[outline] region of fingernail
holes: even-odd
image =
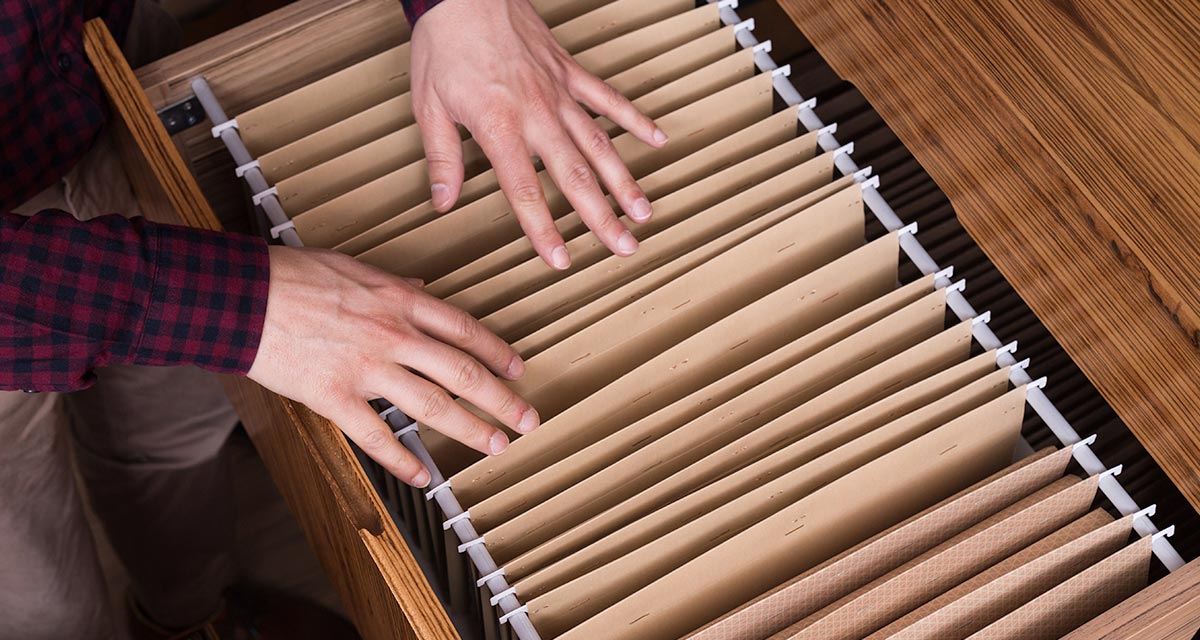
[[[570,258],[565,246],[558,246],[551,252],[551,264],[555,269],[562,270],[569,268],[571,263]]]
[[[430,483],[431,479],[429,472],[426,470],[421,470],[412,480],[412,485],[418,488],[424,488]]]
[[[669,139],[666,133],[660,128],[656,128],[656,129],[653,135],[653,138],[656,144],[663,145],[667,143]]]
[[[540,423],[540,419],[538,414],[535,409],[529,407],[522,416],[521,420],[516,429],[520,433],[525,434],[529,433],[536,429]]]
[[[489,442],[489,448],[491,455],[498,455],[504,452],[508,448],[509,440],[507,436],[502,432],[497,431],[491,438]]]
[[[436,208],[441,208],[448,204],[449,196],[449,188],[444,184],[440,183],[436,183],[431,186],[431,199]]]
[[[506,374],[509,379],[515,380],[521,377],[525,371],[525,366],[523,360],[518,356],[514,356],[507,369]]]
[[[619,253],[626,256],[631,255],[637,251],[639,245],[631,232],[626,230],[620,237],[617,243],[617,248]]]
[[[648,220],[652,212],[651,206],[648,200],[643,197],[635,201],[630,214],[633,220],[640,223]]]

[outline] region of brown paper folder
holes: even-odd
[[[628,434],[641,436],[632,453],[589,477],[588,482],[576,484],[552,496],[557,508],[586,510],[588,516],[644,489],[733,440],[874,365],[923,342],[948,364],[966,347],[961,328],[942,333],[945,295],[938,290],[760,383],[736,385],[731,393],[715,394],[704,388],[696,393],[706,400],[700,405],[707,410],[693,419],[695,401],[687,398],[666,407],[626,427]],[[504,536],[494,532],[489,547],[499,563],[506,564],[530,540],[518,535]],[[577,498],[593,502],[584,505]],[[514,566],[513,578],[519,577]]]
[[[302,89],[291,92],[239,116],[244,137],[247,128],[252,139],[263,130],[270,130],[283,121],[294,127],[308,118],[317,117],[330,122],[337,114],[353,109],[353,105],[372,105],[380,96],[391,97],[386,91],[396,91],[395,71],[409,66],[397,67],[395,58],[396,50],[392,49],[383,54],[392,54],[392,59],[378,59],[384,55],[378,55],[331,75],[313,84],[323,83],[322,89],[306,92]],[[532,4],[548,25],[555,26],[596,9],[609,0],[530,0]],[[336,95],[341,103],[324,115],[320,112],[328,105],[313,103],[313,99]],[[410,35],[407,24],[402,23],[395,26],[402,31],[400,43],[407,43]],[[304,134],[292,132],[283,135],[284,139],[295,139]],[[716,12],[714,6],[711,19],[716,22]],[[251,151],[257,155],[261,152],[251,145]],[[363,66],[371,67],[369,73]]]
[[[927,510],[839,556],[769,591],[716,620],[690,636],[691,640],[762,640],[828,605],[945,541],[1037,492],[1061,477],[1071,459],[1071,450],[1064,449],[1052,453],[1044,450],[1007,468],[1003,471]]]
[[[721,454],[746,446],[746,458],[755,459],[754,445],[743,443],[757,434],[745,436],[604,513],[626,511],[626,524],[593,543],[515,583],[520,596],[527,599],[557,593],[568,599],[605,576],[611,580],[639,562],[660,562],[685,553],[683,542],[690,539],[694,545],[712,544],[769,515],[776,506],[793,502],[860,466],[964,414],[980,417],[975,411],[1000,410],[1000,404],[984,404],[1001,396],[1008,381],[997,372],[913,413],[834,447],[814,434],[744,467],[734,468]],[[796,414],[811,402],[796,408]]]
[[[575,53],[643,27],[695,9],[694,0],[657,0],[651,3],[640,0],[615,0],[551,29],[553,35],[567,51]]]
[[[926,616],[954,602],[990,582],[1047,554],[1064,545],[1113,522],[1113,517],[1102,509],[1094,509],[1089,513],[962,583],[871,635],[866,640],[879,640],[890,637],[919,621]]]
[[[251,153],[258,156],[340,121],[388,99],[405,93],[409,90],[410,44],[404,43],[239,115],[238,120],[241,135]],[[548,15],[569,20],[553,29],[554,34],[568,51],[578,52],[608,39],[610,34],[619,35],[686,11],[694,5],[682,0],[647,3],[631,0],[600,6],[582,15],[576,14],[576,9],[591,6],[586,4],[565,7],[550,0],[539,0],[535,5],[543,5]]]
[[[791,638],[822,638],[832,633],[862,636],[869,635],[957,585],[1083,515],[1089,508],[1095,496],[1099,478],[1094,477],[1082,480],[1070,480],[1052,485],[1062,490],[1020,511],[1010,508],[976,526],[846,597],[773,636],[772,640]]]
[[[893,433],[878,432],[881,439],[900,443],[896,449],[889,449],[886,442],[880,442],[876,448],[863,443],[830,453],[830,460],[817,459],[809,473],[802,467],[686,524],[598,569],[582,575],[542,596],[529,600],[530,614],[542,629],[543,616],[556,624],[571,625],[583,620],[622,599],[643,585],[702,553],[713,545],[718,545],[755,523],[769,517],[785,505],[793,504],[841,477],[846,477],[862,464],[880,459],[891,451],[901,449],[933,428],[932,424],[907,424],[913,430],[898,429]],[[980,423],[1020,423],[1024,402],[1024,388],[1019,388],[945,424],[945,430],[964,430]],[[522,590],[518,581],[518,594]]]
[[[262,155],[258,158],[261,169],[268,182],[273,184],[415,123],[411,92],[390,98]],[[631,67],[617,66],[624,71],[608,79],[609,85],[628,98],[636,99],[701,68],[735,54],[736,45],[732,27],[725,27],[669,50],[649,60],[632,60],[636,65]],[[725,78],[735,78],[737,69],[746,64],[730,57],[719,69],[725,73]],[[598,47],[596,60],[605,60],[604,68],[611,67],[611,47],[607,43]],[[333,246],[338,241],[350,238],[352,234],[334,241],[324,238],[308,243],[316,246]],[[676,93],[667,99],[678,101],[683,97]],[[691,91],[704,91],[697,84]],[[713,80],[722,88],[728,84]],[[752,66],[743,75],[752,73]],[[600,68],[592,73],[604,73]]]
[[[891,387],[913,385],[941,370],[945,378],[959,381],[946,394],[982,376],[981,366],[994,370],[994,362],[975,361],[961,367],[952,365],[965,359],[970,345],[969,327],[959,327],[918,345],[806,401],[760,427],[720,446],[697,438],[690,423],[658,439],[634,425],[563,460],[557,468],[596,470],[570,485],[543,473],[472,508],[500,525],[487,529],[495,555],[506,558],[525,553],[514,561],[505,561],[511,580],[542,570],[524,586],[523,596],[537,595],[560,583],[563,576],[575,576],[594,568],[636,537],[631,529],[621,536],[619,545],[600,541],[638,520],[637,531],[657,531],[655,523],[684,521],[794,469],[796,465],[818,457],[887,422],[899,400],[870,407],[864,406],[889,394]],[[623,485],[619,474],[603,470],[606,465],[634,469],[638,459],[647,461],[647,474]],[[912,420],[931,425],[938,420],[938,409],[912,415]],[[1007,386],[1006,378],[994,380],[989,388],[997,395]],[[571,553],[571,562],[558,562],[552,572],[547,565]],[[944,401],[941,406],[961,407],[958,397]],[[985,389],[971,390],[970,398],[991,392]],[[846,416],[862,407],[865,415]]]
[[[497,192],[416,228],[360,256],[362,260],[394,273],[402,273],[432,281],[484,256],[490,251],[523,236],[522,229],[503,193]],[[778,193],[794,193],[816,182],[819,171],[812,167],[799,168],[814,154],[814,141],[806,136],[790,140],[727,169],[657,198],[654,202],[655,214],[652,221],[634,228],[635,236],[644,237],[703,208],[731,197],[757,181],[764,181],[787,170],[814,175],[800,186],[785,191],[778,186],[763,188]],[[495,307],[484,309],[471,301],[483,291],[514,288],[505,279],[545,281],[562,276],[535,256],[524,263],[449,299],[453,303],[478,316],[499,308],[505,299],[494,301]],[[573,262],[572,274],[586,264],[574,265],[586,257],[576,248],[594,240],[593,236],[575,238],[566,242]],[[570,211],[570,205],[559,190],[546,191],[550,210],[558,216]]]
[[[789,195],[799,197],[829,179],[829,159],[811,159],[815,141],[806,136],[788,141],[654,199],[655,214],[651,222],[634,226],[634,235],[643,240],[651,235],[723,202],[736,211],[748,216],[760,202],[786,201]],[[534,253],[521,263],[448,297],[447,301],[480,317],[485,316],[543,287],[570,277],[611,255],[591,236],[576,235],[566,242],[573,260],[571,269],[560,273],[548,269]],[[498,211],[503,215],[490,221],[492,226],[504,227],[508,236],[520,235],[520,229],[506,206]],[[410,247],[436,225],[431,224],[392,241],[395,250],[405,249],[405,241]],[[409,263],[402,268],[437,268],[438,263],[426,259],[424,265]],[[788,185],[778,177],[785,174],[799,182],[795,185]],[[460,250],[465,243],[459,242],[453,248]],[[397,268],[395,264],[387,263],[386,268]]]
[[[803,230],[796,229],[795,234],[765,231],[697,267],[682,277],[623,308],[600,323],[591,326],[528,360],[524,377],[512,383],[512,388],[533,404],[544,418],[548,419],[629,371],[709,325],[792,281],[798,265],[806,264],[804,251],[793,251]]]
[[[764,381],[805,358],[875,322],[933,290],[933,279],[927,277],[894,291],[898,246],[890,235],[818,269],[696,334],[573,406],[535,432],[517,439],[503,456],[486,458],[453,479],[456,494],[465,506],[472,506],[538,471],[559,463],[573,453],[676,401],[692,407],[682,414],[688,419],[701,415],[707,406],[730,399],[739,387]],[[725,383],[711,384],[727,376]]]
[[[239,132],[250,153],[258,157],[391,98],[408,92],[410,80],[409,70],[410,45],[405,43],[392,49],[385,51],[237,116]]]
[[[969,636],[969,640],[997,640],[1015,638],[1026,640],[1055,640],[1134,594],[1146,586],[1152,552],[1150,536],[1138,540],[1116,553],[1066,581],[975,634]]]
[[[639,177],[677,161],[696,151],[771,115],[773,95],[770,79],[760,75],[659,118],[656,123],[671,137],[671,143],[659,150],[649,147],[629,134],[622,134],[612,141],[634,176]],[[351,216],[352,205],[379,207],[391,211],[391,219],[334,247],[340,252],[360,256],[404,232],[434,219],[439,215],[428,200],[428,177],[425,162],[421,161],[368,184],[371,188],[365,202],[342,202],[337,198],[322,207],[340,203],[334,210]],[[498,190],[498,183],[494,172],[489,170],[465,182],[458,203],[461,207]],[[323,224],[336,224],[337,216],[333,216]],[[388,196],[388,190],[398,190],[398,195]],[[365,188],[361,188],[342,197],[352,196]],[[295,219],[299,228],[304,215]],[[543,188],[551,181],[543,176]]]
[[[608,40],[575,54],[575,61],[598,77],[609,77],[664,52],[685,46],[720,28],[721,23],[717,7],[705,5],[647,25],[636,30]]]
[[[560,625],[556,622],[569,618],[569,612],[543,611],[531,617],[540,630],[545,625],[547,635],[561,633],[562,640],[577,640],[603,637],[609,640],[676,638],[701,625],[719,611],[727,611],[760,593],[767,586],[786,580],[1008,465],[1019,434],[1022,413],[1018,408],[995,422],[954,421],[856,470],[769,517],[665,575],[579,625]]]
[[[774,210],[755,210],[723,205],[696,214],[667,231],[648,238],[633,257],[611,256],[544,289],[538,290],[481,319],[482,324],[509,342],[527,359],[680,277],[700,265],[760,233],[786,235],[799,226],[806,231],[797,237],[797,250],[803,244],[810,260],[795,271],[804,274],[845,254],[862,244],[862,187],[852,184],[831,196],[823,188],[803,195]],[[826,183],[833,168],[830,153],[804,165],[817,164],[813,177],[799,176],[796,183]]]
[[[281,205],[290,215],[294,216],[414,163],[423,162],[424,155],[422,133],[419,125],[414,123],[325,160],[276,183]],[[719,92],[751,77],[755,68],[749,50],[742,50],[634,100],[633,104],[649,117],[658,118],[686,105]],[[472,138],[462,143],[462,161],[467,179],[487,170],[488,161],[479,144]],[[321,141],[301,141],[289,153],[307,158],[306,151]],[[597,118],[596,122],[610,135],[620,134],[620,128],[605,118]],[[651,68],[644,71],[649,75],[669,70]],[[644,64],[649,66],[657,62],[651,61]],[[459,131],[465,136],[465,128]]]
[[[640,179],[638,184],[652,201],[695,182],[700,179],[764,152],[796,136],[797,122],[792,111],[782,111]],[[530,242],[523,236],[425,286],[427,292],[443,299],[536,256]],[[572,239],[587,230],[578,214],[573,212],[558,219],[556,224],[564,239]],[[816,150],[816,136],[808,132],[812,139],[813,150]],[[843,187],[850,183],[844,178],[836,182]]]

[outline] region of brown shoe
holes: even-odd
[[[133,640],[357,640],[361,637],[346,620],[320,606],[295,597],[264,591],[232,590],[219,610],[202,623],[188,629],[174,630],[164,628],[151,620],[133,600],[129,599],[129,626]]]

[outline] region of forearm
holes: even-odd
[[[0,389],[67,391],[89,386],[93,368],[109,364],[194,365],[220,372],[245,373],[253,362],[261,334],[269,281],[266,245],[257,239],[108,216],[81,223],[63,212],[46,211],[32,217],[0,213],[0,374]]]

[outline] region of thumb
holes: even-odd
[[[431,186],[431,200],[436,209],[443,213],[451,209],[459,196],[464,176],[462,142],[460,134],[454,122],[446,111],[439,105],[428,107],[417,119],[421,128],[424,148]]]

